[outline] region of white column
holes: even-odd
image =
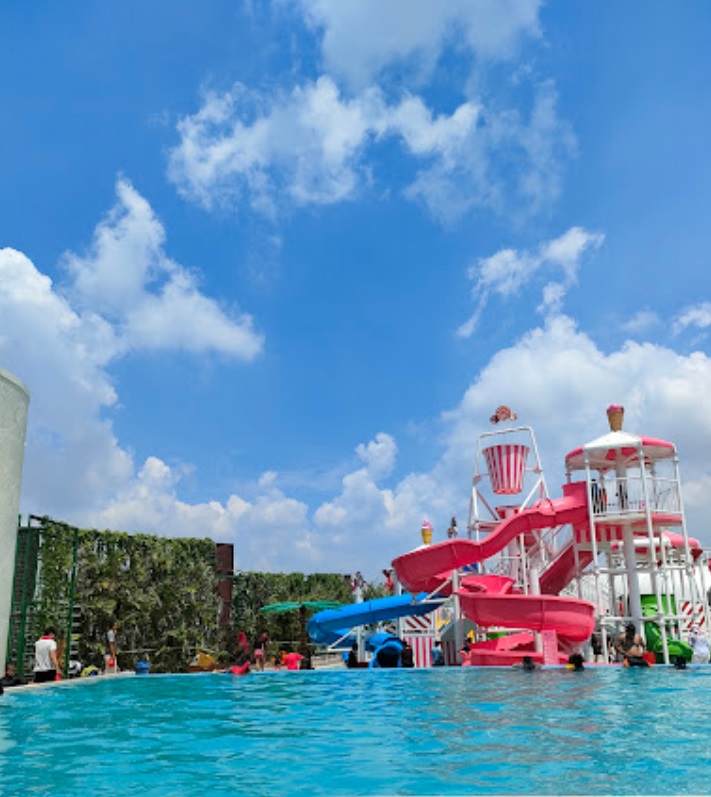
[[[629,613],[639,633],[641,633],[642,612],[640,587],[636,565],[636,554],[634,542],[634,537],[631,525],[628,523],[624,523],[623,528],[623,550],[628,587]]]
[[[0,672],[4,672],[7,652],[7,643],[12,597],[22,471],[24,452],[29,392],[19,380],[0,368],[0,544],[2,552],[0,559]]]

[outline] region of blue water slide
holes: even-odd
[[[308,634],[314,642],[324,644],[333,644],[346,635],[355,627],[383,622],[407,616],[420,616],[436,610],[441,604],[441,600],[427,600],[427,593],[421,593],[415,599],[408,593],[405,594],[346,605],[338,609],[330,609],[319,612],[309,619],[307,626]]]

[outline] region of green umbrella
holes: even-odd
[[[306,600],[304,601],[291,601],[267,605],[260,608],[259,612],[277,614],[298,611],[299,613],[301,636],[301,648],[305,654],[308,650],[308,642],[306,626],[307,611],[320,611],[328,609],[337,609],[342,607],[342,603],[334,601],[321,600],[313,601]]]

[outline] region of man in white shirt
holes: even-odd
[[[35,654],[34,683],[55,682],[59,667],[57,657],[57,644],[55,638],[55,630],[49,626],[45,631],[41,638],[35,643]]]

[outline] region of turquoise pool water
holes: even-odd
[[[708,794],[711,784],[710,666],[680,671],[659,667],[648,670],[607,668],[576,673],[558,670],[531,673],[493,669],[286,672],[254,674],[239,679],[228,675],[141,676],[101,679],[38,690],[7,691],[0,701],[0,794],[5,795],[113,795],[222,797],[228,795],[281,795],[646,794]]]

